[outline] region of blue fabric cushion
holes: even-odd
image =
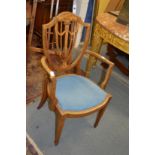
[[[88,79],[84,77],[76,75],[67,75],[69,76],[64,76],[57,79],[56,95],[58,99],[60,107],[64,110],[77,111],[84,110],[92,107],[95,106],[100,103],[105,99],[107,93],[97,85]]]

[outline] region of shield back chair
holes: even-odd
[[[54,142],[57,146],[63,128],[65,119],[68,118],[73,118],[82,117],[90,114],[96,112],[98,112],[94,127],[98,127],[97,126],[109,102],[112,97],[111,94],[105,92],[104,89],[107,84],[111,74],[113,66],[113,63],[105,58],[91,51],[88,51],[87,48],[89,40],[90,26],[88,23],[84,23],[81,18],[69,12],[64,12],[56,16],[52,21],[47,24],[43,24],[43,45],[44,55],[41,60],[41,63],[47,74],[43,83],[43,94],[38,109],[40,109],[44,104],[48,97],[49,99],[49,109],[55,113],[55,138]],[[80,68],[80,64],[82,59],[85,54],[90,55],[96,58],[100,61],[108,64],[109,66],[106,72],[103,82],[101,82],[100,86],[93,82],[84,75],[86,75],[84,71],[82,72]],[[81,26],[86,27],[86,32],[85,39],[82,50],[77,55],[75,58],[72,57],[73,53],[73,49],[76,38],[77,33]],[[57,74],[57,73],[61,72],[61,75]],[[54,31],[50,32],[52,28]]]

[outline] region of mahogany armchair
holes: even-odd
[[[54,18],[50,23],[43,25],[43,45],[44,55],[41,60],[41,64],[47,73],[43,85],[43,94],[38,109],[40,109],[44,104],[48,97],[49,99],[49,109],[55,112],[55,145],[57,145],[59,141],[64,124],[65,118],[73,118],[82,117],[90,114],[96,112],[98,112],[94,127],[98,127],[97,126],[112,96],[108,93],[104,91],[110,77],[112,70],[114,64],[105,58],[96,53],[90,51],[86,51],[89,39],[90,26],[88,23],[84,23],[79,17],[69,12],[63,12]],[[82,58],[85,54],[90,55],[96,58],[100,61],[108,64],[108,67],[106,71],[105,77],[103,81],[99,86],[86,77],[86,72],[82,72],[80,66]],[[75,58],[72,57],[73,53],[73,49],[77,33],[81,25],[86,28],[86,34],[84,44],[82,49]],[[53,32],[50,31],[53,27]]]

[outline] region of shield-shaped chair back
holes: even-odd
[[[44,53],[47,59],[48,63],[51,68],[52,69],[56,71],[66,71],[72,69],[81,59],[83,55],[87,48],[89,40],[90,26],[88,23],[84,23],[81,19],[81,18],[70,12],[62,12],[57,16],[53,18],[53,20],[48,23],[43,25],[43,47]],[[73,59],[73,48],[75,44],[78,32],[82,30],[82,28],[86,28],[85,38],[83,46],[80,52],[76,53],[77,57]]]

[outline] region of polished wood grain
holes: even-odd
[[[99,112],[96,119],[95,127],[97,126],[106,108],[112,97],[112,95],[108,94],[103,101],[94,107],[79,111],[72,111],[64,110],[59,106],[57,97],[56,96],[56,88],[57,80],[61,77],[68,75],[76,75],[81,73],[81,67],[80,69],[82,59],[84,55],[90,55],[102,62],[104,62],[110,67],[106,71],[105,78],[100,85],[103,90],[106,86],[110,77],[114,64],[105,58],[96,53],[87,50],[88,42],[89,41],[90,25],[84,22],[77,16],[69,12],[63,12],[54,18],[50,23],[43,25],[43,47],[44,55],[41,60],[41,64],[47,73],[47,76],[44,82],[43,90],[44,92],[40,103],[37,109],[39,109],[44,105],[46,98],[50,98],[49,105],[49,109],[55,112],[55,138],[54,142],[56,146],[59,142],[62,131],[64,124],[66,118],[74,118],[83,117],[95,112]],[[76,38],[76,34],[77,34],[80,26],[86,27],[86,34],[84,44],[82,49],[79,53],[75,59],[72,59],[73,49]],[[55,65],[55,61],[51,61],[51,55],[57,57],[59,63]],[[54,34],[50,33],[49,29],[54,27]],[[84,72],[83,76],[87,77],[88,70]],[[62,42],[61,41],[62,34],[66,41]],[[63,73],[57,76],[57,72],[61,72]],[[49,45],[55,43],[54,47]],[[52,39],[53,35],[54,35],[54,41],[54,43]],[[64,23],[63,28],[61,26],[63,25],[60,23]]]

